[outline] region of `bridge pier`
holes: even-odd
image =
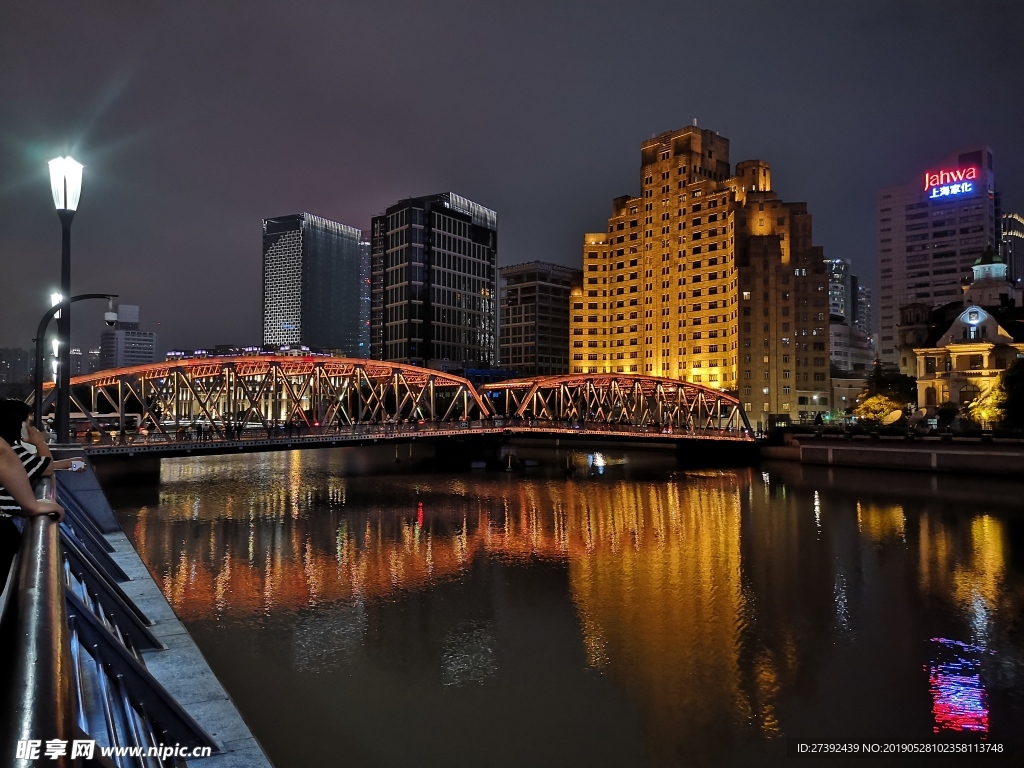
[[[161,460],[158,456],[134,455],[113,455],[105,456],[99,455],[89,458],[99,479],[104,488],[124,486],[140,486],[155,487],[159,485]]]
[[[728,441],[700,440],[687,441],[679,441],[676,447],[677,461],[682,467],[724,467],[755,466],[760,460],[759,447],[756,443],[744,441]]]

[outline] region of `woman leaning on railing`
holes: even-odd
[[[13,521],[13,516],[31,517],[49,514],[59,520],[63,518],[63,510],[56,502],[37,499],[24,464],[6,440],[0,438],[0,579],[6,581],[12,561],[20,546],[21,534]]]
[[[55,468],[77,468],[78,460],[54,461],[42,434],[28,423],[32,408],[22,401],[12,400],[0,400],[0,579],[6,580],[12,562],[21,542],[21,534],[11,518],[51,515],[60,520],[63,516],[63,509],[56,502],[38,499],[31,485],[41,477],[52,475]],[[28,450],[22,439],[27,440],[34,450]]]

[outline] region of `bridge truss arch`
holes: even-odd
[[[365,423],[379,424],[397,420],[428,421],[444,425],[488,417],[491,411],[469,381],[451,374],[403,364],[348,358],[269,356],[184,359],[110,370],[72,378],[72,410],[77,428],[107,431],[114,427],[123,433],[145,431],[152,436],[161,433],[171,441],[176,430],[200,425],[221,439],[230,427],[261,427],[269,429],[283,425],[350,427]],[[53,408],[52,383],[44,394],[44,411]]]
[[[750,436],[749,423],[738,399],[722,391],[696,384],[658,377],[630,374],[580,374],[509,380],[483,386],[481,392],[497,415],[511,418],[628,426],[636,428],[662,427],[693,434],[733,434],[738,437]]]

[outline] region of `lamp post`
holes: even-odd
[[[62,228],[61,293],[63,302],[59,305],[58,334],[60,342],[57,377],[57,392],[55,422],[56,442],[65,443],[69,437],[70,415],[70,366],[71,334],[70,311],[71,287],[70,228],[81,195],[83,165],[66,155],[49,161],[49,167],[52,195]]]
[[[44,361],[44,348],[46,331],[54,316],[60,312],[61,308],[81,300],[96,299],[108,299],[108,310],[105,319],[108,324],[113,324],[116,319],[111,303],[113,298],[117,298],[117,294],[83,294],[69,298],[65,303],[63,299],[54,305],[42,318],[38,327],[35,342],[34,411],[34,420],[37,428],[42,429]]]

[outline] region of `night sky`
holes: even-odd
[[[697,121],[731,139],[731,162],[757,157],[772,163],[774,187],[784,200],[808,202],[826,256],[848,258],[871,286],[876,282],[874,200],[878,187],[908,182],[958,148],[990,144],[1004,211],[1024,211],[1024,4],[1017,2],[655,2],[376,3],[302,2],[60,2],[5,3],[0,13],[0,347],[27,346],[59,280],[60,228],[50,195],[45,161],[68,151],[86,165],[83,194],[72,232],[73,292],[112,292],[141,307],[143,328],[160,332],[159,349],[261,342],[261,218],[306,211],[366,229],[372,216],[400,198],[452,190],[499,212],[499,264],[540,259],[578,266],[584,232],[604,230],[614,196],[639,193],[639,145],[647,137]],[[103,305],[93,302],[75,310],[75,346],[98,347]]]

